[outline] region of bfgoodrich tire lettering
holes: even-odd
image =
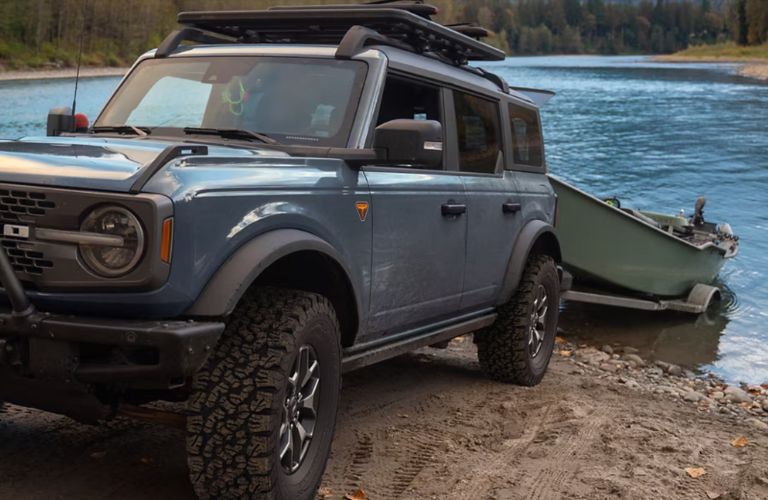
[[[493,325],[475,335],[479,361],[482,368],[490,377],[496,380],[530,386],[538,384],[545,374],[553,351],[559,313],[559,281],[557,269],[554,261],[551,257],[543,255],[533,255],[528,259],[519,287],[509,302],[500,308],[498,318]]]
[[[324,297],[306,292],[264,288],[246,296],[231,317],[218,347],[194,381],[193,393],[188,404],[187,447],[190,475],[195,491],[200,498],[298,500],[313,499],[324,471],[333,435],[339,395],[341,354],[338,323],[332,306]],[[307,345],[316,357],[319,383],[313,434],[297,469],[292,472],[282,465],[280,455],[281,429],[284,425],[286,403],[293,393],[289,379],[295,370],[297,354]]]

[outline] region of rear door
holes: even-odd
[[[429,170],[408,166],[372,165],[363,168],[371,193],[370,215],[373,228],[372,245],[371,295],[368,331],[372,338],[439,320],[457,314],[463,287],[467,221],[462,209],[467,202],[462,181],[456,173],[446,171],[443,165]],[[400,118],[437,120],[443,123],[443,92],[438,85],[403,76],[390,75],[386,82],[377,124]],[[448,214],[445,207],[450,206],[460,213]]]
[[[542,132],[539,113],[533,106],[518,102],[511,102],[506,105],[508,114],[508,122],[510,129],[510,153],[507,159],[507,167],[513,172],[519,188],[523,208],[521,220],[528,221],[537,219],[554,222],[554,198],[551,186],[546,175],[546,165]]]
[[[448,113],[453,117],[451,121],[449,147],[454,148],[449,157],[455,158],[455,168],[459,171],[468,200],[467,220],[468,224],[467,254],[461,308],[467,310],[494,305],[501,286],[514,244],[522,227],[521,208],[521,198],[514,173],[505,169],[505,143],[503,139],[509,132],[504,113],[498,101],[489,97],[455,89],[447,101]]]

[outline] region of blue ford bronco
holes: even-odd
[[[194,490],[202,498],[312,499],[320,483],[333,437],[343,372],[473,332],[481,368],[495,380],[535,386],[545,374],[555,340],[561,282],[559,245],[554,233],[557,200],[547,179],[538,107],[541,92],[511,88],[504,80],[467,62],[501,60],[505,54],[480,41],[486,31],[473,26],[444,26],[432,20],[435,8],[415,2],[367,5],[276,8],[264,11],[192,12],[179,14],[180,29],[136,62],[90,127],[75,122],[71,109],[55,108],[48,117],[48,136],[0,142],[0,277],[5,305],[0,314],[0,400],[96,422],[121,414],[175,423],[185,428],[189,470]]]

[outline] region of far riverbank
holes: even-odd
[[[0,71],[0,81],[37,80],[74,78],[76,75],[76,68],[67,68],[65,69],[33,70],[22,70]],[[103,67],[101,68],[90,67],[86,68],[81,68],[80,74],[81,78],[123,76],[128,70],[128,68],[120,67]]]
[[[716,63],[743,64],[737,71],[742,76],[764,80],[768,80],[768,44],[753,46],[739,46],[731,42],[721,44],[694,46],[687,49],[673,54],[653,56],[652,61],[682,63],[688,62],[695,63]]]

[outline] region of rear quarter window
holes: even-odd
[[[511,128],[513,155],[514,164],[529,167],[543,167],[543,143],[541,131],[539,115],[536,111],[514,104],[509,104],[509,111]]]

